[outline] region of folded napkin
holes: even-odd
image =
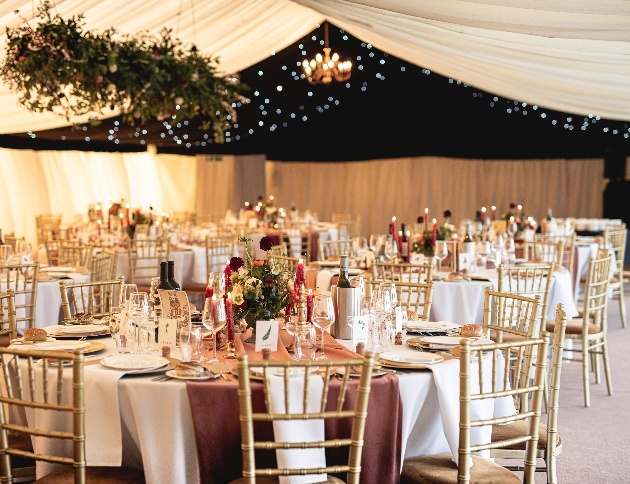
[[[118,385],[118,381],[126,372],[113,370],[96,363],[84,366],[85,404],[86,462],[90,466],[120,466],[122,462],[122,435],[120,419]]]
[[[275,442],[283,442],[319,441],[324,439],[324,422],[321,418],[316,420],[304,420],[274,421],[273,425]],[[278,413],[302,413],[303,403],[304,377],[289,378],[289,408],[285,410],[284,391],[284,378],[280,376],[270,375],[268,379],[270,394],[270,403],[272,411]],[[276,456],[279,468],[303,468],[307,462],[308,467],[325,467],[326,461],[324,449],[292,449],[288,450],[276,450]],[[311,412],[319,411],[323,387],[323,380],[318,377],[310,377],[307,408]],[[280,477],[280,484],[297,484],[321,482],[325,482],[327,478],[326,474]]]

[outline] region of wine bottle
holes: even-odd
[[[474,257],[475,255],[475,243],[472,237],[471,232],[471,222],[466,222],[466,232],[462,244],[462,252],[470,255]]]
[[[165,261],[160,262],[160,280],[157,286],[156,290],[171,290],[173,289],[168,280],[168,263]]]
[[[175,280],[174,275],[174,261],[170,260],[172,261],[167,261],[168,267],[168,282],[170,285],[172,290],[175,290],[180,291],[181,287],[179,283]]]
[[[406,231],[405,223],[401,224],[402,231],[400,253],[401,251],[401,257],[403,262],[409,262],[409,257],[410,253],[409,248],[409,239],[408,235]]]
[[[338,288],[350,288],[352,287],[350,283],[348,272],[348,255],[340,255],[340,271],[338,280],[337,285]]]

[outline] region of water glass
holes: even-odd
[[[317,336],[315,328],[311,325],[306,325],[298,331],[298,344],[301,350],[301,359],[306,359],[311,360],[315,359],[315,355],[317,348]]]
[[[125,312],[122,307],[115,306],[117,307],[111,307],[109,313],[109,323],[110,333],[115,342],[118,353],[131,353],[131,346],[126,336],[120,334],[121,326],[123,324],[123,320],[126,316]]]

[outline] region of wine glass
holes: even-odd
[[[293,336],[293,355],[292,359],[297,360],[302,359],[302,355],[299,337],[298,331],[297,316],[289,315],[286,319],[285,323],[284,328],[289,335]]]
[[[119,307],[124,308],[128,308],[128,303],[130,299],[131,294],[138,292],[138,288],[136,284],[122,284],[119,295]]]
[[[221,298],[225,295],[225,288],[226,282],[225,277],[225,273],[221,271],[217,272],[211,272],[208,277],[208,287],[213,287],[213,295],[216,295],[217,300]]]
[[[204,306],[202,314],[202,323],[207,329],[211,331],[213,339],[213,351],[212,358],[208,359],[202,356],[202,361],[213,364],[219,363],[219,361],[216,355],[217,343],[217,332],[224,328],[227,322],[227,316],[223,297],[217,299],[216,294],[211,298],[206,298],[204,302]]]
[[[147,320],[149,319],[148,294],[144,292],[132,292],[128,302],[128,310],[129,320],[133,325],[133,330],[135,337],[135,346],[134,353],[142,353],[142,348],[140,334],[142,330],[146,330]],[[145,351],[147,352],[151,349],[146,347]],[[147,340],[147,347],[148,345],[148,338]]]
[[[313,301],[312,323],[321,330],[321,354],[313,359],[330,359],[325,355],[324,332],[335,322],[335,314],[331,295],[315,295]]]
[[[449,254],[447,245],[446,241],[442,241],[439,248],[437,253],[438,257],[439,265],[439,269],[441,272],[443,265],[444,261],[448,258]],[[437,241],[436,244],[438,244]]]

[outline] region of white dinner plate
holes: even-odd
[[[79,348],[86,348],[91,346],[91,342],[87,341],[62,341],[54,340],[56,341],[37,342],[27,345],[19,345],[29,349],[35,350],[50,351],[62,351],[73,350]]]
[[[391,363],[409,366],[428,365],[438,363],[444,360],[443,356],[434,353],[422,352],[396,351],[387,351],[389,352],[384,352],[379,355],[379,359],[385,364]]]
[[[425,336],[420,339],[425,342],[430,344],[434,344],[446,346],[459,346],[461,339],[468,339],[475,343],[480,344],[492,343],[492,341],[482,336],[483,337],[464,338],[460,336]]]
[[[10,340],[10,344],[31,345],[37,342],[26,340],[22,337],[19,338],[17,338]],[[50,342],[52,341],[56,341],[56,339],[52,337],[48,336],[50,337],[47,337],[46,341]]]
[[[176,370],[169,370],[165,372],[166,376],[176,379],[183,380],[202,380],[215,379],[220,377],[222,373],[218,372],[204,371],[203,373],[195,376],[182,376],[177,374]]]
[[[445,331],[453,329],[460,328],[460,325],[454,323],[442,321],[440,322],[422,321],[418,320],[410,320],[407,324],[407,331]]]
[[[88,335],[105,334],[109,332],[109,328],[107,325],[97,324],[88,324],[82,325],[76,324],[78,325],[52,325],[44,327],[48,334],[52,336],[74,336],[79,337]]]
[[[373,369],[372,374],[373,378],[385,375],[387,372],[383,371],[379,369]],[[350,375],[349,373],[350,378],[359,378],[361,373],[357,371],[356,372],[354,368],[350,370]],[[344,376],[346,368],[344,367],[339,367],[336,369],[336,373],[341,376]]]
[[[264,380],[264,375],[262,367],[251,367],[250,370],[250,379],[260,381]],[[304,368],[291,368],[289,371],[289,377],[304,375]],[[282,376],[284,370],[281,368],[268,369],[270,375]],[[310,367],[309,369],[311,373],[315,373],[319,372],[319,367],[315,366],[316,367]],[[232,371],[233,374],[238,377],[238,372],[237,368],[233,368]]]
[[[169,360],[160,356],[135,354],[122,354],[118,355],[111,355],[100,360],[100,364],[107,367],[122,370],[146,370],[159,368],[168,364]]]
[[[40,268],[40,271],[48,272],[63,273],[70,273],[75,271],[75,267],[65,266],[50,266],[46,267]]]

